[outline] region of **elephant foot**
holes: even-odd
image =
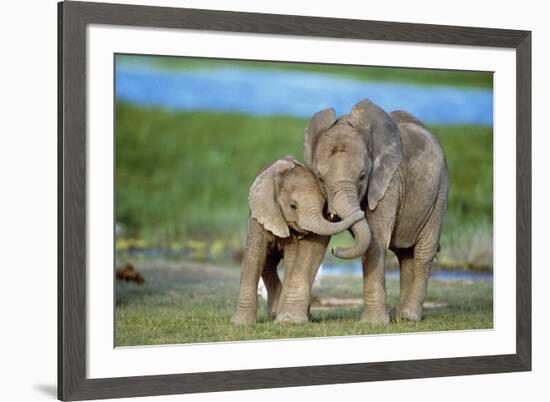
[[[420,321],[422,317],[422,306],[408,306],[406,305],[402,307],[398,305],[395,309],[394,313],[394,317],[396,321],[403,321],[407,320],[410,321]]]
[[[272,301],[270,300],[269,299],[267,307],[268,319],[272,321],[276,319],[277,315],[277,309],[279,301],[278,298]]]
[[[390,320],[390,316],[388,312],[384,309],[385,310],[364,311],[361,318],[362,321],[372,325],[385,325],[389,324]]]
[[[275,322],[279,323],[303,324],[308,322],[308,315],[306,314],[299,314],[288,312],[283,312],[285,311],[278,313]]]
[[[256,321],[256,317],[255,313],[253,314],[247,312],[237,311],[232,317],[230,322],[236,325],[250,325],[255,323]]]

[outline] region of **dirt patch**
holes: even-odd
[[[448,303],[444,303],[432,302],[426,301],[428,302],[424,302],[424,308],[431,309],[439,308],[443,308],[448,307]]]
[[[340,308],[357,307],[363,304],[362,298],[346,298],[330,297],[324,298],[312,297],[311,308],[318,309]],[[444,308],[448,306],[448,303],[434,302],[428,301],[424,303],[424,308],[429,309]]]
[[[318,298],[314,297],[312,300],[311,305],[312,308],[324,308],[347,307],[354,307],[358,306],[362,304],[362,298],[340,298],[334,297],[322,298]]]

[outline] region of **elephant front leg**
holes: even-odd
[[[266,232],[256,220],[250,218],[249,223],[249,229],[242,264],[240,286],[239,298],[236,311],[230,321],[236,324],[250,324],[254,323],[256,319],[257,299],[257,292],[260,275],[264,268],[268,255],[269,242]]]
[[[330,237],[310,234],[294,245],[296,253],[293,266],[289,266],[285,265],[285,279],[277,313],[277,322],[303,323],[307,322],[309,318],[308,314],[309,310],[311,290],[313,279],[323,259]],[[285,263],[286,259],[287,250],[285,247]]]
[[[370,324],[379,325],[385,325],[389,323],[390,317],[385,304],[386,293],[385,288],[385,270],[384,263],[386,250],[384,245],[374,242],[372,242],[363,259],[363,281],[364,303],[364,309],[361,320]]]

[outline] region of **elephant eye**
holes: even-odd
[[[359,180],[364,180],[365,176],[365,172],[363,171],[360,173]]]
[[[291,204],[290,202],[290,208],[293,210],[297,210],[297,208],[298,208],[296,203],[292,202]]]
[[[320,183],[324,183],[324,180],[322,176],[319,176],[318,179]]]

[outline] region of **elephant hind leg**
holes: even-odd
[[[430,247],[422,248],[422,251],[417,252],[415,247],[414,268],[414,272],[413,279],[410,285],[409,291],[404,302],[400,302],[399,308],[396,311],[396,320],[407,320],[418,321],[422,319],[423,305],[426,297],[429,277],[431,272],[432,263],[437,250],[437,245],[434,252]]]
[[[423,304],[426,298],[428,282],[431,270],[432,262],[435,254],[428,251],[420,253],[415,251],[415,258],[407,258],[404,262],[407,272],[411,274],[406,284],[405,290],[401,285],[400,290],[400,301],[395,311],[395,320],[406,320],[419,321],[422,317]]]
[[[399,262],[400,270],[400,297],[399,302],[392,315],[397,319],[401,319],[401,312],[406,304],[413,283],[415,266],[414,253],[414,248],[410,248],[406,249],[402,249],[394,250]]]
[[[267,303],[267,312],[270,319],[273,320],[276,318],[276,313],[281,292],[282,286],[278,273],[277,268],[282,256],[278,254],[276,255],[270,255],[267,259],[261,276],[267,291],[268,296]]]
[[[397,319],[403,319],[419,321],[422,317],[423,304],[427,295],[428,282],[431,271],[433,261],[438,251],[441,231],[446,206],[447,186],[442,186],[433,210],[426,224],[420,233],[418,240],[415,246],[413,255],[414,265],[412,279],[408,287],[409,289],[405,296],[405,300],[401,299],[400,304],[400,310],[396,316]],[[407,261],[407,265],[412,263]]]

